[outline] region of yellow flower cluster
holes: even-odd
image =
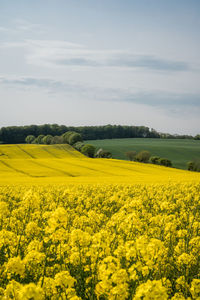
[[[168,183],[149,185],[118,185],[110,184],[106,185],[36,186],[0,187],[0,299],[30,299],[68,299],[131,300],[200,299],[200,185],[195,183],[189,184]]]

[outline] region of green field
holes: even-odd
[[[171,160],[174,167],[180,168],[182,169],[186,169],[186,163],[191,160],[200,158],[200,141],[196,140],[176,139],[161,139],[139,138],[130,138],[126,139],[117,139],[95,140],[85,141],[99,148],[102,148],[111,152],[114,158],[125,160],[127,159],[125,152],[132,150],[137,151],[146,150],[150,151],[151,155],[156,155],[167,158]]]

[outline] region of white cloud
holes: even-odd
[[[15,19],[9,27],[4,26],[0,26],[0,32],[7,34],[14,35],[22,34],[27,33],[32,33],[43,34],[47,31],[46,30],[41,24],[32,23],[24,19]]]
[[[29,39],[21,42],[9,42],[3,43],[1,47],[13,48],[16,47],[23,47],[27,50],[26,59],[26,63],[34,65],[48,67],[65,67],[69,66],[82,67],[94,67],[123,68],[144,69],[153,71],[176,72],[189,71],[190,67],[189,63],[182,61],[168,59],[146,54],[142,55],[130,51],[118,50],[97,50],[89,49],[80,44],[59,40],[33,40]]]
[[[89,85],[84,85],[74,81],[56,80],[51,79],[53,78],[29,77],[20,77],[0,76],[0,85],[5,86],[16,89],[25,90],[41,90],[45,91],[50,94],[55,95],[55,94],[66,95],[72,94],[80,98],[87,99],[95,101],[112,102],[133,103],[131,104],[145,105],[150,107],[154,107],[161,108],[168,111],[173,112],[177,114],[181,114],[185,109],[189,107],[195,110],[196,112],[200,110],[200,94],[190,93],[173,93],[154,90],[149,91],[145,92],[141,90],[136,91],[129,89],[123,89],[119,87],[113,88],[103,88],[96,86]]]

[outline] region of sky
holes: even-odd
[[[130,125],[144,125],[162,132],[197,135],[200,131],[200,16],[200,0],[57,0],[0,0],[0,127],[7,126],[52,123],[76,126],[113,124]]]

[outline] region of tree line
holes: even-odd
[[[158,156],[151,156],[150,152],[145,150],[143,150],[137,153],[136,151],[129,151],[125,153],[127,157],[130,161],[135,161],[145,163],[150,163],[164,166],[168,167],[172,167],[172,163],[169,159],[165,158],[162,158]]]
[[[68,131],[74,131],[81,134],[82,138],[85,140],[107,139],[120,138],[178,138],[184,139],[188,138],[193,139],[200,139],[200,134],[195,137],[188,135],[174,135],[162,133],[159,133],[155,130],[145,126],[135,126],[115,125],[93,126],[79,126],[79,127],[54,124],[46,124],[42,125],[15,126],[4,127],[0,129],[0,143],[12,144],[25,143],[25,140],[28,135],[32,135],[36,137],[43,135],[60,136]]]
[[[86,145],[83,141],[82,135],[79,133],[72,131],[68,131],[66,132],[60,136],[53,136],[49,134],[45,135],[40,134],[37,138],[33,135],[29,135],[25,138],[25,142],[28,144],[43,144],[47,145],[56,144],[68,144],[83,154],[89,157],[94,157],[96,148],[93,145],[87,144]]]

